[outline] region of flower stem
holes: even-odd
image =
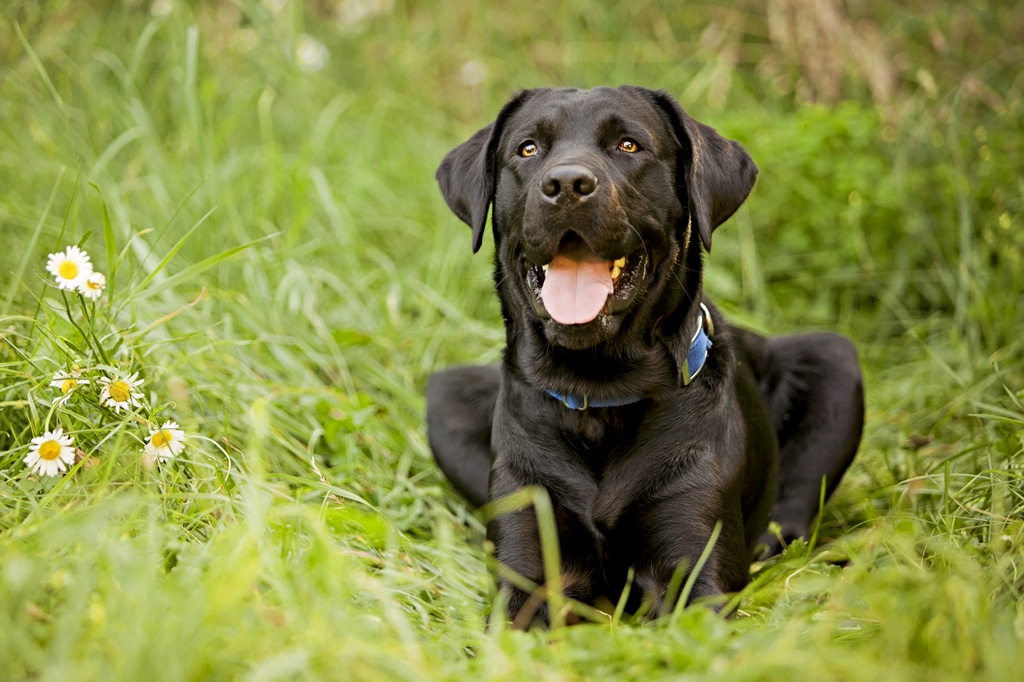
[[[78,331],[86,343],[92,345],[97,352],[104,364],[110,365],[109,360],[103,347],[95,334],[92,323],[92,318],[81,294],[78,297],[83,309],[84,316],[88,323],[89,332],[84,331],[74,320],[70,307],[66,292],[62,290],[61,292],[68,318],[71,323]]]

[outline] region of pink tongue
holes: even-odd
[[[541,293],[542,302],[551,318],[562,324],[583,324],[594,320],[604,307],[608,297],[615,289],[610,273],[611,262],[601,258],[580,242],[562,248],[549,264]]]

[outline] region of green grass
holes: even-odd
[[[0,11],[0,594],[0,679],[747,679],[1017,679],[1024,629],[1024,347],[1024,225],[1024,83],[1020,75],[1022,18],[1010,7],[925,2],[915,11],[856,5],[824,48],[793,27],[817,16],[751,2],[731,8],[651,1],[597,9],[588,1],[527,10],[510,3],[379,2],[379,13],[343,26],[325,11],[358,3],[293,2],[176,3],[170,15],[150,12],[168,3],[11,2]],[[867,378],[868,422],[860,455],[824,514],[817,539],[757,568],[733,619],[693,607],[656,623],[611,622],[526,634],[484,627],[492,597],[480,519],[461,502],[432,463],[423,429],[423,385],[430,372],[454,363],[494,361],[504,340],[489,274],[491,250],[471,258],[469,231],[447,211],[431,176],[446,151],[483,125],[517,86],[622,83],[667,88],[696,116],[744,143],[762,169],[758,187],[744,208],[716,234],[706,287],[733,319],[766,332],[835,328],[856,339]],[[45,270],[47,254],[79,243],[108,278],[107,295],[93,308],[57,291]],[[22,462],[32,438],[59,426],[72,434],[85,459],[62,478],[33,477]],[[138,412],[117,414],[99,405],[95,380],[111,371],[140,372],[146,399]],[[141,452],[149,425],[176,420],[190,437],[185,452],[170,462],[147,468]],[[56,407],[51,377],[74,366],[95,382]],[[319,72],[300,69],[294,54],[306,33],[326,47],[330,58]]]

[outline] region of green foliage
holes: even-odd
[[[10,3],[0,14],[0,472],[0,679],[620,679],[647,678],[1014,679],[1023,635],[1024,406],[1021,199],[1024,194],[1021,18],[1010,4],[927,3],[913,10],[788,0],[717,7],[650,0],[597,9],[590,3],[354,2],[53,2]],[[431,461],[422,427],[422,386],[431,371],[458,362],[494,362],[504,342],[486,254],[471,258],[469,232],[447,211],[431,177],[443,153],[485,123],[516,87],[622,82],[668,89],[692,114],[745,144],[761,167],[760,183],[744,208],[716,233],[706,289],[737,321],[769,332],[835,327],[857,340],[868,383],[868,424],[860,457],[823,513],[818,537],[755,569],[731,620],[696,607],[644,625],[584,612],[594,623],[530,635],[484,626],[492,598],[480,519],[460,502]],[[56,289],[45,259],[73,243],[108,277],[105,294],[96,302]],[[32,439],[57,426],[71,434],[82,454],[63,477],[40,476],[23,463]],[[142,454],[149,432],[172,418],[189,435],[185,451],[152,467]],[[117,372],[145,379],[138,407],[115,411],[103,403],[99,378]],[[56,372],[73,372],[90,383],[66,396],[50,385]]]

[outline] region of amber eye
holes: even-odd
[[[529,140],[519,145],[518,154],[522,157],[530,157],[535,155],[539,152],[538,147],[533,141]]]
[[[629,153],[634,153],[640,150],[639,144],[634,140],[630,138],[625,138],[621,140],[618,146],[619,150]]]

